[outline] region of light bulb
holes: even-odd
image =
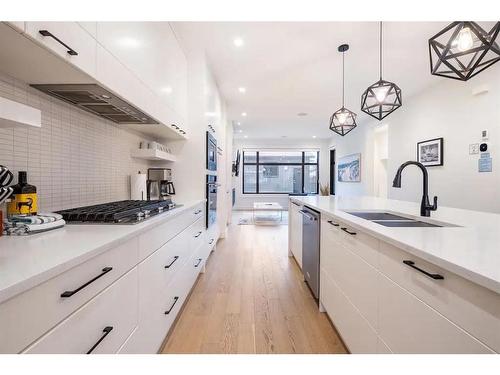
[[[345,123],[347,119],[347,113],[343,112],[342,112],[338,114],[338,117],[337,115],[339,121],[341,125],[345,124]]]
[[[387,96],[388,92],[388,87],[380,87],[374,90],[376,95],[375,96],[378,103],[380,103],[384,102]]]
[[[459,51],[464,52],[470,49],[473,45],[473,37],[471,32],[469,28],[468,27],[464,27],[459,33],[456,39],[456,45]]]

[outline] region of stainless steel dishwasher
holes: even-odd
[[[299,211],[303,217],[302,259],[302,268],[305,280],[316,299],[319,299],[320,250],[320,213],[306,206],[304,206],[303,210]]]

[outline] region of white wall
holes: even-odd
[[[375,121],[360,126],[344,138],[337,137],[333,138],[339,151],[337,156],[362,151],[364,158],[361,184],[339,184],[338,194],[364,194],[373,195],[374,167],[365,161],[374,156],[374,128],[388,123],[388,198],[420,202],[422,185],[421,172],[416,168],[410,166],[403,172],[402,189],[392,188],[392,180],[399,165],[408,160],[416,160],[416,142],[440,137],[444,137],[444,166],[428,168],[430,179],[430,194],[438,196],[440,205],[485,211],[500,212],[500,201],[499,197],[500,177],[497,161],[493,160],[493,173],[478,173],[477,166],[478,155],[469,155],[469,143],[480,143],[481,130],[488,129],[490,134],[490,148],[493,159],[497,156],[500,133],[500,63],[481,73],[467,82],[444,79],[436,77],[436,84],[417,95],[404,100],[403,106],[380,123]],[[490,92],[477,96],[472,96],[472,89],[486,84]]]
[[[316,149],[320,151],[319,168],[319,180],[320,184],[324,185],[329,183],[329,161],[328,140],[306,140],[284,139],[275,140],[267,139],[235,139],[233,145],[233,155],[238,149],[241,151],[246,148],[263,150],[266,149],[294,149],[301,150]],[[243,171],[241,163],[239,178],[233,177],[233,185],[236,189],[236,201],[234,209],[240,210],[253,209],[253,202],[277,202],[287,209],[288,205],[288,194],[242,194],[242,181]]]
[[[340,196],[347,195],[354,195],[358,196],[365,195],[373,195],[373,188],[374,184],[373,169],[374,141],[374,131],[373,127],[359,126],[343,137],[338,135],[334,135],[329,143],[329,148],[335,148],[336,152],[336,168],[335,172],[336,180],[336,189],[335,193]],[[337,176],[337,167],[341,158],[348,155],[356,153],[361,153],[361,182],[339,182]]]

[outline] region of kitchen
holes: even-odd
[[[493,162],[499,133],[500,63],[500,21],[482,21],[410,22],[305,22],[67,21],[4,21],[0,22],[0,141],[2,234],[0,242],[0,354],[163,354],[476,354],[500,352],[500,279],[498,173]],[[473,63],[459,60],[473,55]]]

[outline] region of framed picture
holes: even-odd
[[[425,166],[427,167],[434,166],[443,166],[443,138],[437,138],[429,140],[420,142],[417,143],[417,160]]]
[[[348,155],[340,158],[338,162],[338,167],[337,171],[338,175],[338,182],[361,182],[361,153],[356,154]]]

